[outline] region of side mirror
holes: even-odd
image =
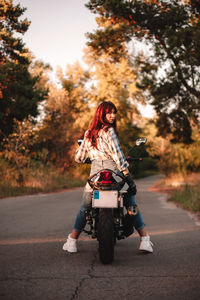
[[[84,139],[78,139],[78,141],[77,141],[79,146],[82,144],[83,140]]]
[[[147,138],[141,137],[142,138],[138,138],[135,143],[136,146],[140,146],[145,144],[147,142]]]

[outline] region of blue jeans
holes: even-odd
[[[73,229],[77,231],[77,232],[81,232],[84,228],[86,224],[86,217],[85,212],[86,210],[91,208],[92,202],[92,189],[89,185],[88,183],[87,183],[84,189],[82,200],[82,204],[76,218],[75,223]],[[102,169],[110,169],[120,174],[120,172],[117,168],[116,163],[112,160],[94,160],[92,163],[91,168],[90,175],[94,174],[101,170]],[[134,226],[137,231],[142,229],[145,225],[140,210],[138,214],[136,217]],[[127,194],[125,194],[124,199],[124,205],[127,209],[129,206],[136,205],[135,197],[134,196],[130,196]]]

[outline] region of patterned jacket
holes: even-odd
[[[75,161],[79,163],[84,163],[87,158],[89,157],[91,161],[98,159],[99,160],[103,160],[112,159],[114,160],[116,164],[118,169],[121,171],[125,170],[129,165],[125,157],[120,145],[119,140],[115,131],[113,127],[111,127],[106,131],[103,129],[100,130],[99,133],[97,140],[97,148],[95,148],[87,138],[86,136],[88,131],[85,132],[84,138],[82,143],[78,149],[75,156]]]

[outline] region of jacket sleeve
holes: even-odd
[[[84,135],[84,138],[81,144],[77,150],[75,156],[75,161],[78,163],[84,163],[88,156],[87,147],[87,140],[86,138],[87,130]]]
[[[120,145],[119,140],[115,131],[113,127],[110,127],[108,131],[108,145],[110,149],[111,154],[112,152],[112,157],[116,164],[119,170],[122,171],[126,169],[129,165],[129,164],[126,159]]]

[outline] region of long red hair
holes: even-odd
[[[91,142],[94,147],[97,148],[97,142],[98,134],[99,130],[103,128],[103,126],[105,131],[106,131],[111,127],[113,127],[116,131],[116,120],[111,124],[107,121],[106,120],[106,114],[109,113],[110,113],[114,110],[115,114],[117,112],[117,108],[116,107],[113,103],[108,101],[103,101],[98,107],[96,111],[93,119],[90,125],[88,132],[87,137]]]

